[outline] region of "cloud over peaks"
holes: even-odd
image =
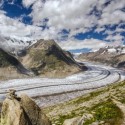
[[[24,15],[22,15],[19,17],[15,18],[11,18],[7,16],[6,12],[1,9],[0,16],[0,26],[3,30],[1,32],[2,34],[9,35],[14,35],[20,37],[26,36],[32,38],[54,39],[58,41],[63,41],[67,41],[67,43],[65,42],[65,48],[70,49],[68,44],[72,44],[76,46],[73,47],[79,49],[82,47],[84,47],[88,46],[89,48],[91,43],[91,49],[93,45],[93,49],[94,48],[98,48],[105,45],[107,43],[105,42],[117,43],[117,41],[122,44],[125,39],[124,40],[125,16],[125,0],[22,0],[21,7],[26,9],[25,10],[25,11],[30,9],[30,11]],[[22,20],[27,17],[31,17],[30,21],[31,23],[29,25],[25,24]],[[90,35],[85,35],[81,41],[79,41],[79,38],[75,38],[76,35],[80,34],[80,33],[84,35],[88,33]],[[9,2],[9,0],[4,1],[2,0],[0,2],[0,6],[4,6],[4,3]],[[13,5],[18,3],[18,1],[16,0],[12,0]],[[94,43],[98,43],[97,44],[96,47],[94,46]],[[60,46],[64,44],[60,42]],[[72,38],[74,40],[71,42]],[[66,31],[67,33],[64,32]]]

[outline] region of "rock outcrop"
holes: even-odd
[[[10,91],[7,97],[3,103],[2,107],[1,116],[1,121],[0,125],[51,125],[51,123],[47,117],[40,108],[32,99],[27,96],[28,95],[23,94],[19,97],[15,94],[15,90],[10,90]]]
[[[85,114],[81,117],[79,116],[74,118],[65,120],[63,124],[64,125],[82,125],[87,121],[85,120],[89,120],[93,118],[94,117],[90,114]]]

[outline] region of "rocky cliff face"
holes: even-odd
[[[47,117],[39,107],[40,106],[37,106],[35,102],[30,98],[26,95],[24,94],[19,97],[17,97],[14,93],[10,92],[12,93],[7,97],[3,103],[1,115],[1,121],[0,125],[51,125],[51,123]]]

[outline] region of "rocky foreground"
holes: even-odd
[[[23,94],[19,97],[16,95],[14,90],[10,90],[10,92],[4,102],[3,102],[1,114],[1,120],[0,125],[125,125],[125,81],[117,83],[115,83],[94,91],[90,93],[64,103],[49,107],[44,108],[43,110],[38,106],[37,106],[35,102],[27,96],[28,95]],[[49,120],[50,118],[51,122]]]
[[[1,114],[1,118],[0,125],[51,125],[51,123],[47,117],[39,107],[40,106],[37,106],[35,102],[30,98],[27,95],[23,94],[19,97],[16,95],[14,90],[10,90],[10,93],[9,94],[3,103],[2,108]]]

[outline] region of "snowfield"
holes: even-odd
[[[52,105],[55,103],[59,103],[62,102],[67,101],[74,98],[82,95],[89,92],[101,87],[120,81],[125,80],[125,74],[123,70],[119,70],[111,67],[101,65],[97,65],[86,62],[85,64],[88,66],[88,71],[75,74],[62,79],[57,79],[41,78],[35,77],[37,78],[18,79],[11,80],[5,81],[1,81],[0,84],[0,101],[3,101],[7,92],[7,90],[11,88],[16,89],[18,94],[25,93],[34,98],[37,103],[41,106],[45,106]]]

